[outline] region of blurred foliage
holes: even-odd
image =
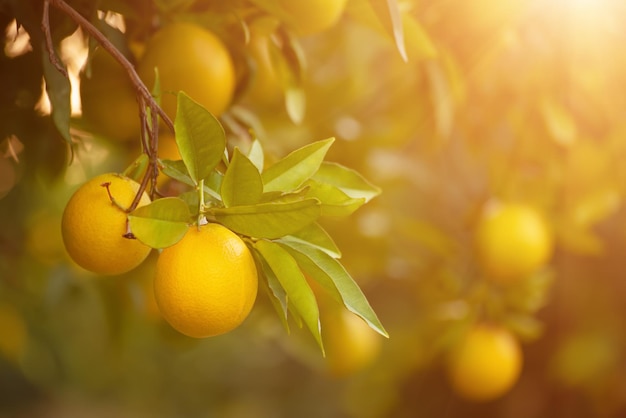
[[[0,416],[23,417],[89,416],[96,417],[216,416],[221,417],[505,417],[613,417],[626,415],[626,337],[622,323],[626,287],[621,270],[626,244],[625,179],[626,133],[625,104],[626,58],[620,53],[626,39],[626,7],[617,0],[578,1],[504,0],[349,0],[341,19],[327,30],[302,37],[293,35],[287,22],[251,1],[173,0],[113,0],[69,2],[93,18],[96,8],[126,15],[124,41],[134,55],[164,21],[193,19],[214,30],[229,46],[238,70],[238,90],[230,109],[221,117],[229,136],[229,146],[249,146],[255,137],[278,158],[310,141],[336,136],[328,158],[355,169],[383,189],[383,193],[352,216],[323,222],[343,253],[342,261],[364,291],[392,338],[382,341],[370,365],[347,376],[333,377],[310,336],[296,326],[286,335],[267,298],[260,298],[245,325],[226,336],[198,341],[177,334],[157,316],[151,290],[154,258],[127,275],[97,278],[68,261],[58,236],[60,215],[72,191],[84,180],[104,171],[121,171],[135,158],[136,146],[85,132],[76,112],[69,123],[70,142],[41,105],[44,59],[38,15],[24,14],[27,9],[39,10],[41,1],[0,0],[0,22],[6,33],[0,69]],[[472,247],[475,222],[486,202],[494,199],[531,205],[545,215],[556,235],[556,252],[548,266],[517,285],[502,288],[483,279]],[[521,378],[509,394],[485,404],[463,402],[451,391],[442,366],[442,356],[470,324],[485,319],[500,323],[516,333],[523,342],[524,364]],[[263,80],[262,64],[273,68],[279,92],[263,102],[252,94],[256,71]],[[397,23],[380,11],[397,3],[408,61],[402,58]],[[55,41],[68,35],[76,28],[54,10]],[[32,40],[20,49],[14,18],[19,15]],[[248,34],[265,36],[269,52],[259,60],[256,41],[247,43]]]

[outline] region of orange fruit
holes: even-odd
[[[367,323],[350,311],[337,309],[332,316],[324,316],[325,321],[322,327],[322,336],[325,349],[327,363],[329,372],[333,375],[339,377],[351,375],[365,368],[373,362],[379,354],[381,346],[381,337],[369,327]]]
[[[254,260],[248,248],[240,237],[222,225],[210,223],[199,227],[193,225],[178,243],[163,250],[157,262],[154,290],[157,304],[162,315],[173,328],[190,337],[201,338],[223,334],[236,328],[247,318],[255,302],[258,286],[257,272]]]
[[[347,0],[311,0],[303,1],[277,0],[279,8],[286,14],[286,23],[298,34],[303,36],[318,33],[328,29],[338,22],[343,13],[346,6]]]
[[[127,214],[125,209],[129,208],[139,189],[139,183],[117,174],[107,173],[95,177],[83,184],[72,196],[65,207],[61,222],[63,241],[69,255],[78,265],[97,274],[108,275],[122,274],[135,268],[147,257],[152,249],[138,240],[124,237],[127,232]],[[150,198],[144,192],[138,206],[150,204]],[[110,193],[115,203],[109,197]]]
[[[535,209],[529,206],[518,204],[495,204],[484,211],[476,229],[475,242],[478,258],[481,265],[489,278],[496,282],[503,283],[511,283],[523,278],[547,263],[553,251],[553,237],[543,218]]]
[[[477,401],[486,401],[494,399],[506,393],[517,381],[522,368],[522,351],[516,338],[506,329],[486,324],[479,324],[471,328],[451,351],[446,363],[447,373],[451,386],[458,395],[468,400]]]
[[[235,70],[230,53],[222,41],[211,32],[195,24],[183,22],[174,22],[160,29],[148,42],[137,69],[139,76],[151,90],[155,81],[155,68],[158,69],[162,97],[161,102],[163,110],[174,120],[177,104],[177,92],[183,91],[213,114],[217,116],[226,110],[232,99],[236,83]]]

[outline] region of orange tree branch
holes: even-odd
[[[42,26],[46,40],[46,45],[51,60],[60,71],[67,75],[64,69],[60,64],[54,50],[50,30],[48,9],[50,4],[65,14],[76,23],[118,62],[126,71],[137,92],[142,130],[142,139],[145,151],[149,158],[148,168],[141,183],[137,194],[128,210],[132,212],[137,206],[143,193],[151,182],[154,191],[158,172],[157,150],[158,144],[158,116],[160,116],[170,130],[174,133],[174,125],[172,121],[154,99],[151,93],[138,75],[133,65],[98,28],[63,0],[44,0],[44,10]],[[150,108],[150,126],[148,126],[146,108]]]

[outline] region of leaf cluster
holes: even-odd
[[[178,96],[178,109],[175,122],[176,140],[182,159],[178,161],[161,160],[163,174],[192,187],[193,191],[178,196],[158,199],[148,205],[136,209],[129,214],[130,228],[135,237],[153,248],[163,248],[173,245],[182,238],[190,225],[200,225],[206,222],[218,222],[243,237],[256,259],[264,287],[287,329],[289,316],[299,325],[306,325],[322,348],[318,303],[309,281],[315,282],[349,310],[367,322],[371,328],[386,336],[386,332],[358,285],[339,261],[341,254],[334,242],[317,221],[324,216],[347,216],[379,194],[380,190],[355,171],[338,164],[323,161],[334,138],[315,142],[294,151],[267,167],[261,143],[256,139],[246,153],[236,147],[229,153],[223,128],[212,114],[182,92]]]

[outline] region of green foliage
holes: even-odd
[[[225,207],[248,205],[253,205],[260,202],[263,194],[263,182],[258,168],[244,155],[236,148],[224,176],[221,187],[221,194]]]
[[[130,228],[135,237],[148,246],[159,249],[173,245],[181,239],[188,229],[188,225],[191,214],[188,206],[183,200],[173,197],[169,197],[156,200],[148,205],[137,208],[128,216]]]
[[[224,131],[218,120],[209,112],[182,92],[178,96],[178,110],[175,121],[176,139],[182,159],[194,184],[198,184],[202,179],[206,178],[221,160],[226,144]]]
[[[176,140],[183,161],[163,161],[163,173],[197,189],[181,198],[162,198],[134,210],[129,216],[130,229],[137,238],[155,249],[173,245],[184,236],[189,224],[193,224],[197,215],[222,224],[247,239],[253,249],[271,297],[280,317],[292,319],[307,326],[323,351],[317,302],[306,277],[318,282],[349,310],[362,318],[376,331],[387,337],[387,333],[358,286],[338,260],[340,253],[332,239],[317,222],[321,216],[344,216],[350,214],[381,192],[355,171],[334,163],[323,162],[335,138],[314,142],[297,149],[268,167],[263,169],[264,154],[260,142],[256,140],[250,148],[249,157],[236,148],[225,162],[226,168],[222,174],[218,165],[227,152],[224,132],[219,121],[182,91],[178,96],[178,106],[175,124]]]
[[[278,0],[68,0],[69,4],[94,23],[132,63],[141,56],[141,48],[159,26],[176,20],[191,21],[217,33],[232,55],[237,71],[237,90],[229,109],[218,120],[181,93],[175,134],[182,160],[158,159],[159,181],[151,204],[129,213],[129,227],[134,236],[156,249],[173,245],[193,223],[219,222],[242,236],[255,258],[265,296],[241,330],[208,342],[190,342],[145,314],[150,292],[144,294],[145,276],[149,287],[154,265],[148,262],[126,275],[100,280],[73,267],[61,248],[51,248],[64,202],[79,183],[103,171],[120,171],[141,183],[150,162],[138,149],[89,132],[81,118],[69,115],[70,84],[50,61],[42,30],[41,1],[0,0],[0,20],[8,31],[16,22],[31,38],[19,56],[8,56],[13,40],[7,37],[0,63],[0,273],[0,303],[16,306],[26,322],[30,343],[17,364],[9,364],[0,356],[0,379],[20,380],[0,400],[0,413],[15,414],[7,401],[18,390],[24,405],[59,415],[98,415],[98,411],[55,411],[67,390],[94,406],[106,403],[103,392],[122,403],[150,405],[148,414],[106,409],[108,415],[316,416],[380,417],[414,415],[486,416],[532,403],[546,417],[567,410],[575,416],[618,416],[626,404],[619,382],[624,373],[623,278],[626,129],[623,116],[626,60],[621,52],[626,33],[618,23],[624,8],[616,1],[578,2],[427,0],[348,0],[341,20],[329,30],[300,39]],[[490,199],[530,204],[543,213],[556,235],[555,257],[542,269],[509,286],[490,283],[477,262],[472,239],[478,213]],[[525,366],[520,386],[494,404],[468,405],[451,396],[439,370],[441,358],[468,326],[481,320],[500,324],[524,341]],[[327,347],[336,307],[347,309],[381,335],[392,334],[375,363],[346,379],[329,380],[314,341]],[[250,53],[251,38],[260,32],[268,44],[267,63],[278,91],[270,103],[245,96],[258,68],[265,63]],[[51,35],[57,57],[67,58],[61,44],[77,25],[51,4]],[[19,382],[34,386],[46,398],[37,405]],[[37,103],[45,89],[51,100],[51,115],[43,114]],[[125,32],[108,23],[113,11],[124,15]],[[158,103],[159,85],[152,92]]]

